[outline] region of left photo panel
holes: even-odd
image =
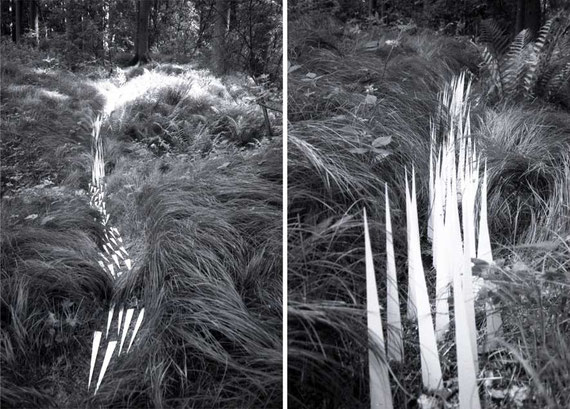
[[[282,232],[283,158],[282,0],[1,0],[1,151],[1,207],[0,260],[1,274],[0,403],[7,408],[281,408],[283,400],[282,340],[283,310]]]

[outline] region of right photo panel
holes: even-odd
[[[416,408],[563,408],[570,402],[570,193],[570,2],[547,0],[396,1],[292,0],[288,1],[288,319],[288,405],[289,409]]]

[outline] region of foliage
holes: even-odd
[[[528,30],[524,30],[516,35],[509,45],[508,37],[498,25],[490,20],[484,21],[481,27],[481,33],[480,42],[484,44],[482,66],[488,79],[488,97],[502,99],[508,97],[523,97],[527,98],[542,97],[548,100],[562,100],[561,102],[567,103],[563,96],[567,90],[570,77],[570,33],[562,18],[555,18],[547,21],[539,32],[536,40],[531,42]]]
[[[2,327],[0,332],[2,376],[2,407],[35,407],[50,408],[142,407],[281,408],[282,302],[281,243],[281,140],[277,128],[272,142],[266,138],[262,112],[250,90],[256,86],[244,75],[230,75],[220,79],[190,64],[154,64],[114,72],[110,78],[100,67],[82,67],[82,74],[68,72],[59,56],[48,58],[49,52],[3,42],[1,67],[2,199],[0,250]],[[99,113],[107,116],[101,131],[104,141],[108,209],[112,224],[119,228],[135,265],[132,276],[125,277],[116,289],[97,263],[104,239],[97,213],[90,210],[87,193],[91,167],[90,120]],[[86,390],[93,330],[105,327],[107,310],[113,301],[130,301],[136,297],[146,309],[145,320],[137,338],[148,340],[110,366],[105,380],[95,397]],[[227,117],[241,124],[236,139],[228,130]]]
[[[289,116],[288,169],[288,249],[289,407],[369,408],[364,259],[364,248],[360,215],[364,206],[369,213],[371,239],[374,247],[380,298],[385,294],[384,204],[384,181],[389,185],[398,281],[405,284],[407,277],[401,273],[406,269],[404,169],[414,163],[417,177],[418,209],[427,209],[430,141],[430,120],[439,109],[438,93],[453,74],[467,68],[477,75],[479,58],[474,44],[426,31],[417,32],[375,27],[353,30],[354,24],[344,25],[330,16],[316,14],[296,18],[290,22]],[[560,288],[561,277],[567,274],[568,266],[561,254],[567,243],[569,212],[567,199],[570,140],[568,114],[551,106],[505,101],[500,104],[489,104],[480,91],[480,83],[474,85],[471,134],[489,169],[489,220],[493,245],[507,260],[502,268],[512,271],[519,245],[540,246],[541,241],[554,242],[560,250],[544,257],[553,263],[549,278],[558,277],[551,286]],[[521,329],[515,328],[518,314],[524,314],[524,308],[512,300],[501,309],[505,321],[510,320],[505,340],[512,348],[493,355],[479,355],[483,372],[502,379],[489,380],[482,404],[487,408],[510,407],[520,401],[529,408],[567,400],[564,381],[554,378],[570,370],[566,358],[549,365],[547,356],[563,357],[567,347],[555,344],[563,324],[554,320],[561,301],[553,294],[543,306],[533,284],[513,274],[513,278],[536,315],[542,311],[550,318],[543,332],[552,339],[544,356],[535,342],[530,318]],[[416,327],[410,322],[403,321],[405,364],[390,366],[399,384],[392,383],[395,407],[409,407],[427,399],[441,405],[456,405],[456,359],[452,337],[443,341],[441,362],[444,379],[451,380],[439,394],[424,395],[421,390],[419,348]],[[379,161],[374,156],[373,140],[390,137],[389,156]],[[428,213],[421,211],[418,217],[423,242]],[[429,292],[435,289],[435,275],[429,271],[425,275]],[[532,380],[545,370],[541,382],[556,389],[541,388]],[[431,264],[430,254],[421,254],[426,266]],[[533,343],[523,344],[530,333]]]
[[[516,12],[516,0],[496,1],[475,1],[461,2],[450,0],[428,0],[419,2],[414,0],[393,1],[379,0],[374,1],[320,0],[294,0],[288,2],[290,13],[295,16],[302,16],[308,13],[319,13],[332,15],[345,21],[356,20],[364,24],[376,25],[380,24],[399,25],[412,23],[422,27],[432,28],[444,33],[457,35],[474,34],[478,32],[478,22],[483,19],[492,17],[506,23],[511,22]],[[372,10],[373,15],[369,15],[370,3],[373,3]]]
[[[95,61],[125,64],[134,50],[136,25],[136,9],[131,1],[96,0],[87,2],[72,0],[39,0],[40,16],[40,49],[61,56],[66,66],[75,70],[87,61]],[[268,73],[273,81],[279,81],[282,47],[281,2],[276,0],[251,0],[244,2],[232,2],[230,13],[230,22],[225,40],[227,44],[227,66],[255,76]],[[216,14],[213,0],[171,0],[161,1],[143,0],[152,2],[150,25],[150,51],[155,57],[186,62],[197,59],[208,61],[212,52],[213,30]],[[28,23],[25,35],[25,44],[34,44],[35,33],[29,22],[29,9],[25,6],[23,21]],[[9,35],[13,17],[8,11],[2,15],[3,34]]]

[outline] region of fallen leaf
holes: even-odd
[[[288,72],[289,74],[301,68],[303,66],[299,65],[291,65],[291,63],[289,63],[288,70]]]
[[[376,148],[378,147],[385,146],[391,143],[392,139],[393,138],[389,136],[387,137],[379,137],[375,139],[372,143],[372,146]]]

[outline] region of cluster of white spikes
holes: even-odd
[[[93,139],[92,153],[93,157],[92,178],[90,186],[90,205],[101,214],[105,241],[103,245],[103,252],[99,253],[100,257],[99,264],[115,281],[126,271],[132,271],[133,265],[119,232],[115,227],[110,226],[109,221],[110,216],[106,209],[105,200],[105,175],[102,139],[100,133],[103,118],[99,116],[93,123],[92,135]],[[112,330],[116,306],[114,303],[108,312],[106,329],[104,337],[106,344],[105,352],[94,391],[95,395],[99,389],[117,346],[119,344],[117,356],[121,355],[128,333],[131,332],[130,340],[126,352],[130,352],[144,318],[145,308],[140,309],[134,327],[131,325],[135,314],[135,308],[120,307],[117,315],[116,336]],[[95,331],[93,341],[88,384],[87,388],[90,389],[100,349],[104,349],[103,331]]]
[[[480,409],[480,403],[477,387],[478,357],[474,302],[477,292],[474,288],[471,270],[473,257],[489,263],[493,263],[487,220],[487,176],[486,167],[480,179],[480,158],[470,137],[469,107],[467,100],[471,84],[463,74],[454,79],[442,95],[442,107],[449,115],[449,122],[443,142],[437,150],[436,129],[432,126],[432,152],[430,156],[430,214],[428,228],[428,236],[432,242],[433,265],[436,272],[435,327],[422,263],[416,194],[415,172],[412,168],[411,190],[406,173],[406,202],[408,253],[408,286],[407,317],[418,322],[422,378],[424,389],[435,390],[442,388],[442,373],[437,344],[448,331],[450,322],[448,298],[452,290],[455,326],[460,409]],[[370,388],[372,408],[392,409],[388,369],[388,361],[402,362],[403,358],[402,327],[400,316],[388,195],[386,186],[387,316],[387,355],[383,334],[366,212],[364,212],[368,322],[370,345]],[[491,300],[486,300],[487,339],[498,338],[502,321]],[[477,203],[479,203],[479,224],[476,219]],[[459,154],[455,153],[458,144]]]

